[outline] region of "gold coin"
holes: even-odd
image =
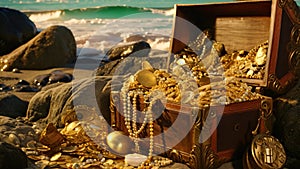
[[[136,79],[139,83],[145,87],[150,88],[156,85],[157,85],[157,80],[153,72],[152,72],[148,70],[143,70],[139,71],[136,75]]]
[[[62,148],[62,151],[67,153],[76,151],[77,150],[77,146],[70,146]]]
[[[60,153],[60,152],[56,154],[51,157],[50,161],[55,161],[59,159],[61,157],[62,153]]]

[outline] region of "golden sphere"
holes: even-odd
[[[119,154],[126,154],[130,153],[134,145],[132,140],[122,132],[120,131],[114,131],[109,134],[108,135],[106,139],[107,141],[108,146],[115,152]]]
[[[157,80],[154,74],[154,73],[149,70],[143,70],[139,71],[136,75],[136,80],[142,85],[148,88],[150,88],[156,85],[157,85]]]

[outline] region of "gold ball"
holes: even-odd
[[[133,143],[131,139],[122,132],[120,131],[114,131],[109,134],[108,135],[106,139],[107,141],[108,146],[115,152],[119,154],[126,154],[130,153],[132,149],[134,144]]]
[[[139,71],[136,75],[136,80],[145,87],[150,88],[156,85],[157,85],[157,80],[154,74],[154,73],[149,70],[143,70]]]

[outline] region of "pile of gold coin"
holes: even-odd
[[[268,46],[268,42],[266,42],[259,45],[252,49],[248,52],[242,50],[238,52],[234,52],[231,54],[227,54],[221,57],[221,61],[223,64],[226,71],[225,74],[227,76],[232,76],[242,78],[259,79],[263,79],[265,72],[265,67],[266,63]]]
[[[209,53],[209,56],[206,56],[205,60],[207,67],[204,66],[202,58],[187,47],[182,50],[182,51],[175,55],[176,60],[184,59],[184,64],[188,65],[192,73],[195,77],[199,85],[208,75],[209,77],[209,72],[218,72],[220,75],[223,70],[225,72],[225,76],[228,77],[249,78],[252,79],[263,79],[265,73],[265,69],[267,58],[268,45],[268,41],[263,43],[256,46],[248,52],[244,50],[236,51],[222,55],[218,55],[224,52],[218,52],[218,49],[214,49],[217,51],[211,50]],[[222,64],[218,64],[213,61],[220,58],[220,63]],[[220,46],[218,42],[214,42],[212,46]]]
[[[183,92],[180,87],[181,79],[171,75],[171,74],[163,70],[153,70],[151,74],[149,73],[144,73],[142,74],[136,73],[140,76],[146,76],[143,78],[139,77],[131,80],[129,85],[131,90],[141,90],[144,94],[148,95],[156,90],[162,91],[168,102],[182,103],[186,103],[191,105],[203,107],[207,107],[213,105],[227,105],[233,103],[248,101],[259,99],[261,95],[255,92],[252,92],[252,87],[246,83],[240,81],[233,77],[224,78],[221,76],[211,76],[205,75],[197,80],[196,81],[198,85],[198,89],[191,91],[191,97],[187,96],[183,97]],[[150,87],[145,87],[147,79],[155,79],[155,81],[147,84]],[[193,67],[195,68],[200,65],[198,64]],[[189,97],[188,101],[181,99],[185,99]],[[175,62],[181,62],[180,59]],[[202,71],[205,71],[204,67]],[[142,81],[139,79],[143,79]]]
[[[261,95],[255,92],[251,91],[252,87],[243,82],[240,81],[234,78],[227,78],[223,81],[225,82],[221,81],[213,82],[209,84],[199,87],[199,92],[198,105],[201,107],[208,107],[212,105],[219,105],[217,104],[227,105],[233,103],[248,101],[255,100],[261,98]]]
[[[146,95],[150,93],[155,90],[159,90],[164,93],[164,94],[169,102],[179,102],[181,98],[179,87],[177,82],[170,74],[163,70],[141,70],[143,71],[137,72],[136,77],[132,79],[134,80],[129,81],[129,90],[136,90],[138,89],[142,91]]]
[[[209,74],[208,76],[207,70],[202,61],[197,55],[190,50],[191,49],[186,48],[185,50],[180,53],[175,55],[176,58],[175,63],[179,65],[187,65],[191,72],[199,87],[200,86],[204,84],[202,83],[207,84],[209,83],[208,78]]]

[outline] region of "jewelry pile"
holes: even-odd
[[[175,80],[167,72],[160,70],[155,70],[152,68],[147,68],[149,69],[144,69],[136,73],[135,76],[131,76],[127,82],[124,85],[121,91],[122,93],[123,108],[125,125],[130,138],[132,139],[135,145],[135,152],[139,153],[140,149],[139,145],[140,137],[141,132],[145,132],[146,129],[149,129],[149,145],[148,160],[141,164],[138,168],[142,168],[146,166],[155,166],[157,165],[162,166],[171,164],[173,160],[167,160],[164,162],[159,162],[159,158],[155,160],[156,157],[153,157],[154,141],[153,113],[152,111],[153,105],[157,100],[161,100],[166,96],[168,101],[174,102],[178,102],[180,100],[181,96],[179,91],[179,87]],[[138,119],[144,119],[139,123]]]
[[[243,50],[222,56],[221,61],[226,71],[225,74],[227,76],[232,76],[242,78],[259,79],[263,79],[263,78],[265,74],[265,67],[266,63],[268,46],[268,42],[265,42],[261,44],[250,50],[249,53]]]

